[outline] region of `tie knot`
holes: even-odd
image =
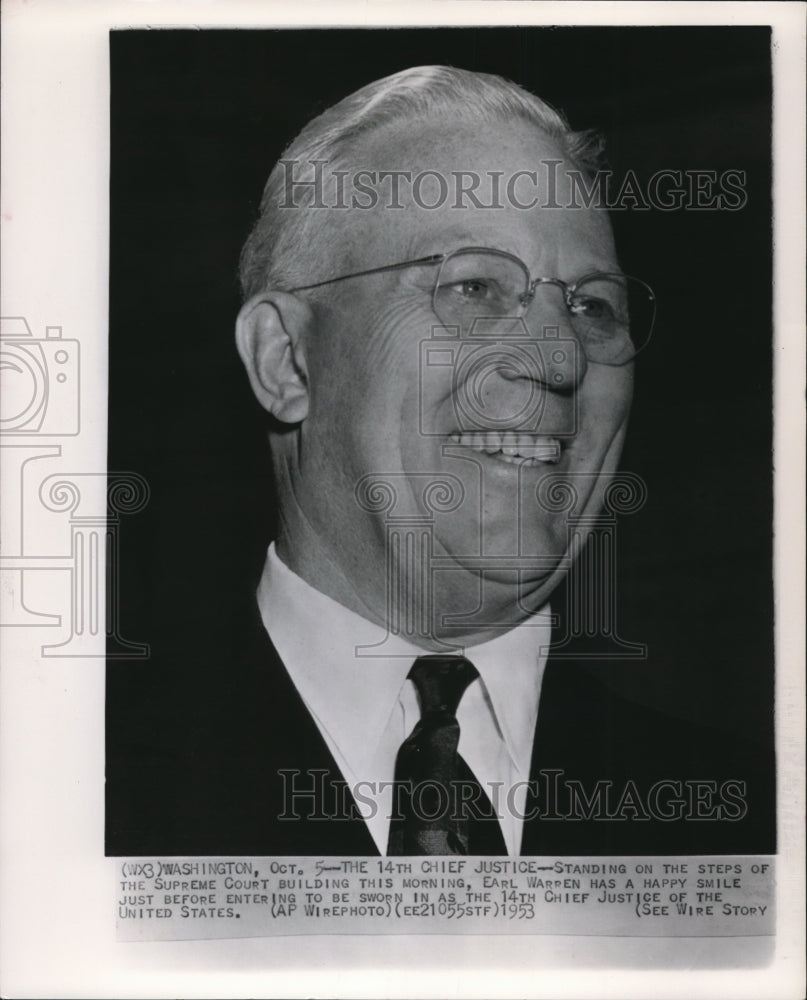
[[[422,716],[432,712],[445,712],[455,716],[460,701],[466,689],[472,681],[478,677],[478,672],[472,663],[464,657],[456,656],[433,655],[420,657],[416,660],[408,675],[416,686],[420,702]]]

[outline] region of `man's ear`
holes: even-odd
[[[314,323],[313,314],[307,302],[291,293],[281,292],[264,292],[256,295],[246,302],[239,313],[236,324],[236,340],[238,351],[247,371],[252,389],[261,405],[279,421],[289,424],[299,423],[307,417],[309,401],[307,372],[303,343],[305,330]]]

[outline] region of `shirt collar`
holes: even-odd
[[[549,606],[545,605],[541,610],[519,625],[485,642],[466,649],[466,654],[476,667],[483,681],[497,723],[512,761],[520,773],[529,776],[533,741],[537,720],[540,694],[551,630]]]
[[[309,585],[282,561],[271,543],[258,590],[258,604],[263,623],[310,712],[342,752],[356,775],[364,774],[375,753],[414,660],[425,651],[364,618]],[[464,650],[480,674],[492,712],[513,763],[520,772],[528,776],[542,679],[550,635],[549,607],[545,607],[526,622],[494,638]]]

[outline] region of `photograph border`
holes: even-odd
[[[123,26],[251,27],[349,25],[684,23],[772,24],[774,32],[775,456],[775,632],[779,865],[775,958],[767,968],[715,969],[722,950],[737,944],[674,940],[587,940],[585,957],[576,939],[440,938],[440,955],[429,937],[386,939],[349,937],[312,939],[242,939],[229,941],[120,944],[114,938],[114,860],[103,858],[104,629],[82,649],[42,656],[39,628],[0,629],[4,667],[2,673],[2,932],[0,960],[4,996],[163,996],[326,996],[599,996],[606,989],[613,996],[800,996],[803,978],[804,634],[803,625],[804,389],[804,6],[784,3],[610,4],[431,3],[306,5],[291,11],[276,3],[110,3],[8,0],[3,9],[3,316],[23,316],[36,337],[81,341],[81,433],[67,432],[51,450],[73,477],[84,476],[77,497],[52,482],[46,512],[71,511],[83,530],[93,523],[107,531],[106,416],[108,301],[108,32]],[[146,502],[148,489],[123,469],[114,517],[125,518]],[[30,502],[25,496],[3,498],[4,527]],[[65,601],[63,578],[50,584],[56,607]],[[54,234],[71,233],[70,255]],[[674,969],[684,953],[693,969]],[[14,467],[3,454],[3,478]],[[43,517],[42,531],[53,532],[52,523]]]

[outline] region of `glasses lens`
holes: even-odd
[[[460,326],[462,332],[469,333],[475,319],[492,317],[519,316],[525,311],[521,299],[528,286],[528,273],[522,264],[506,256],[487,251],[463,250],[447,256],[440,269],[434,291],[434,310],[444,324]]]
[[[632,359],[647,343],[651,335],[655,314],[655,299],[649,287],[639,280],[628,276],[612,274],[596,274],[577,282],[567,300],[573,329],[588,359],[595,362],[614,365],[622,364]]]

